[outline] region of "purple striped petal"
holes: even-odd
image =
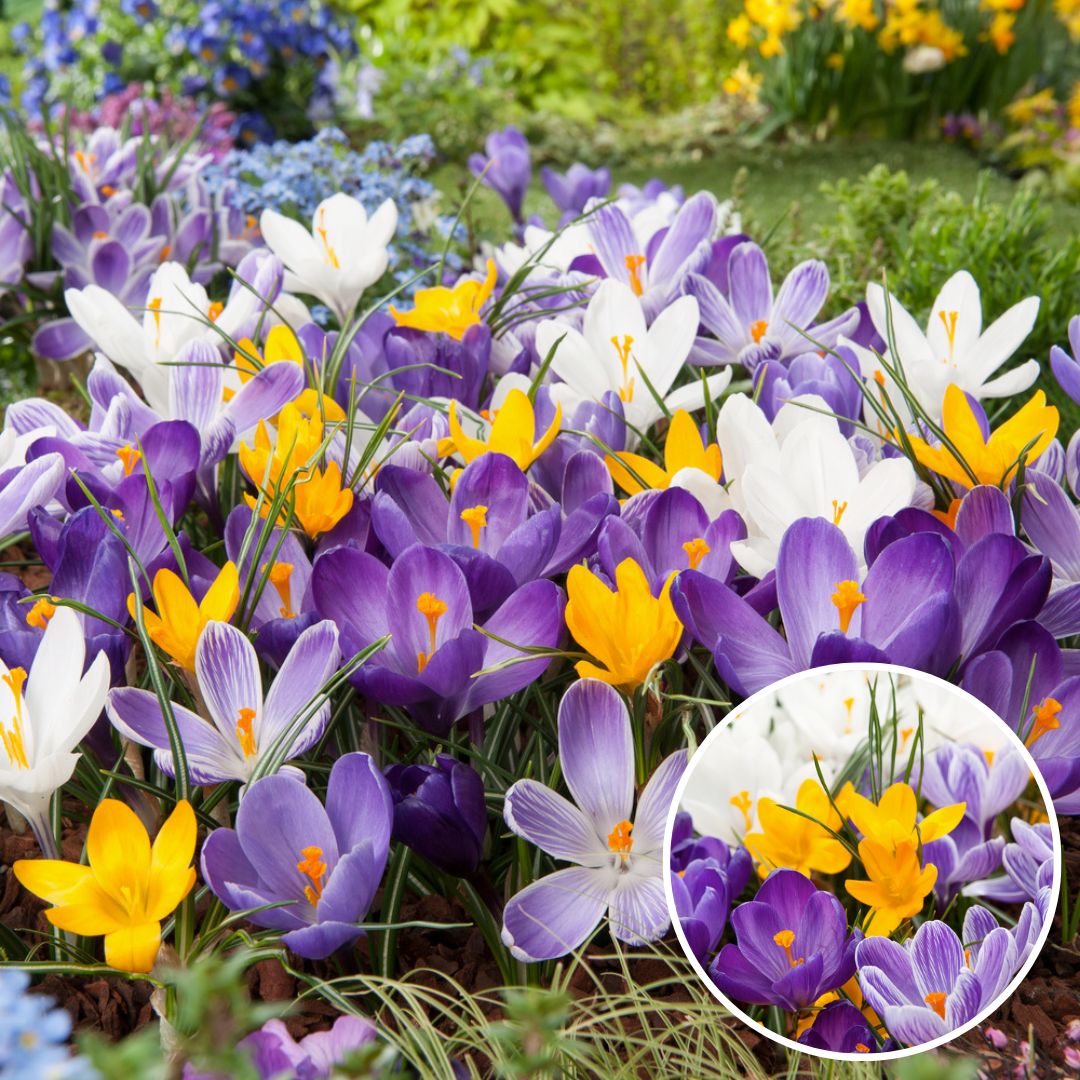
[[[610,930],[614,937],[631,945],[638,945],[657,940],[665,934],[670,926],[670,917],[658,864],[656,876],[638,876],[634,869],[620,876],[611,900],[608,914]]]
[[[242,710],[252,710],[256,713],[252,728],[258,747],[263,745],[262,719],[263,715],[262,681],[254,647],[243,632],[227,623],[211,621],[202,632],[196,649],[195,668],[201,691],[215,725],[226,740],[238,743],[237,724]]]
[[[504,817],[510,830],[557,859],[591,867],[601,867],[610,863],[605,834],[601,830],[606,827],[587,817],[578,807],[550,788],[534,780],[526,779],[515,782],[507,792],[504,805]],[[610,817],[611,828],[626,817]]]
[[[465,576],[452,559],[441,551],[415,544],[394,561],[387,578],[388,595],[396,601],[387,608],[387,619],[392,637],[390,646],[402,664],[415,660],[422,653],[428,657],[440,646],[451,640],[473,624],[473,611]],[[418,606],[424,596],[429,596],[445,605],[445,610],[436,621],[433,643],[428,617],[423,614]]]
[[[767,323],[771,320],[773,307],[772,290],[767,261],[761,248],[752,242],[738,245],[732,253],[729,264],[730,289],[729,294],[731,306],[741,327],[746,331],[753,323],[760,321]]]

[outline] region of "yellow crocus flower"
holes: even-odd
[[[1059,413],[1055,407],[1046,405],[1046,394],[1040,390],[1010,418],[1003,423],[986,440],[965,394],[958,386],[952,384],[945,390],[942,429],[959,454],[959,458],[944,446],[932,446],[917,435],[909,436],[916,458],[923,466],[969,489],[974,483],[964,464],[972,471],[978,484],[1005,487],[1015,476],[1021,454],[1025,465],[1032,464],[1048,447],[1058,431]]]
[[[305,357],[303,349],[294,332],[285,324],[275,324],[267,333],[263,351],[260,355],[258,347],[250,338],[243,338],[238,343],[238,348],[234,353],[234,363],[241,381],[246,383],[261,369],[254,364],[251,357],[259,357],[264,367],[277,362],[291,362],[303,366]]]
[[[917,800],[914,790],[907,783],[895,783],[883,792],[877,804],[853,790],[848,793],[844,808],[846,813],[863,837],[891,850],[905,843],[929,843],[947,835],[955,829],[962,819],[966,810],[966,803],[962,802],[938,809],[917,822]]]
[[[832,804],[826,791],[816,779],[808,778],[800,785],[795,804],[798,814],[767,797],[758,799],[757,814],[762,831],[747,834],[744,838],[744,845],[758,863],[758,872],[763,877],[776,868],[791,868],[809,877],[811,872],[838,873],[847,868],[852,858],[851,852],[833,834],[843,828],[843,819]],[[849,784],[835,801],[841,806],[848,793]]]
[[[652,595],[646,575],[634,559],[628,557],[615,568],[616,587],[614,591],[582,564],[570,568],[567,580],[568,599],[565,615],[568,628],[579,645],[599,661],[602,666],[586,661],[577,662],[575,669],[580,678],[597,678],[630,694],[645,681],[655,666],[674,655],[684,630],[670,600],[670,590],[675,574],[669,575],[658,598]]]
[[[631,496],[645,489],[632,475],[631,470],[651,489],[666,489],[674,476],[682,468],[697,468],[719,482],[722,470],[722,458],[719,446],[714,443],[706,447],[697,426],[687,412],[680,410],[673,415],[664,444],[664,467],[659,466],[644,456],[627,452],[605,456],[605,462],[614,480]]]
[[[855,899],[871,908],[864,925],[866,936],[888,936],[906,919],[918,914],[936,881],[937,869],[933,864],[921,868],[915,842],[901,843],[894,849],[880,844],[871,839],[864,839],[858,846],[859,857],[868,876],[868,881],[845,881],[845,888]]]
[[[188,801],[179,801],[151,844],[146,828],[125,802],[106,798],[95,809],[87,836],[88,865],[45,859],[16,861],[12,869],[18,881],[31,892],[53,905],[45,914],[51,924],[62,930],[85,936],[104,936],[105,962],[115,969],[137,973],[151,972],[161,943],[161,923],[189,893],[197,879],[193,861],[197,829],[195,815]]]
[[[409,311],[399,311],[392,304],[389,309],[398,326],[429,332],[442,332],[457,340],[461,340],[468,329],[481,321],[479,312],[494,290],[497,278],[496,263],[490,258],[487,262],[487,273],[484,282],[470,277],[461,278],[452,288],[438,286],[416,291],[414,308]]]
[[[462,428],[457,413],[457,401],[450,401],[449,416],[450,436],[440,442],[438,450],[441,457],[457,452],[468,463],[489,452],[501,453],[511,458],[523,472],[551,445],[561,429],[561,406],[557,406],[554,418],[548,428],[535,444],[535,413],[527,394],[518,389],[511,389],[493,417],[487,440],[469,437]]]
[[[234,563],[228,562],[222,568],[201,602],[197,602],[179,576],[167,568],[160,569],[153,579],[153,597],[158,610],[156,614],[148,608],[143,607],[143,619],[150,639],[186,671],[194,671],[196,647],[203,630],[209,621],[229,622],[239,602],[238,572]],[[135,618],[135,598],[132,592],[128,597],[128,610]]]

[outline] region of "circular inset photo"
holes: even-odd
[[[1044,944],[1056,906],[1060,879],[1060,844],[1052,801],[1024,743],[986,706],[956,687],[923,673],[882,664],[848,664],[798,673],[755,694],[733,710],[692,755],[669,815],[665,846],[667,896],[678,938],[702,980],[728,1009],[756,1030],[789,1047],[825,1056],[857,1059],[897,1057],[941,1044],[983,1020],[1014,991]]]

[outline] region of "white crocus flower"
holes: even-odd
[[[716,398],[731,381],[731,369],[709,377],[706,386],[699,378],[675,391],[671,389],[688,355],[700,322],[696,298],[681,296],[661,312],[647,329],[642,304],[629,285],[607,278],[597,289],[585,313],[582,332],[554,319],[539,323],[536,334],[537,351],[544,358],[557,345],[551,367],[563,383],[551,385],[552,395],[562,403],[564,415],[571,415],[578,404],[586,400],[601,401],[606,391],[616,392],[622,402],[627,424],[641,432],[649,428],[665,414],[656,397],[661,399],[669,412],[682,409],[690,412],[703,407],[706,395]]]
[[[175,262],[165,262],[151,276],[141,321],[113,294],[97,285],[65,291],[65,300],[71,315],[108,359],[125,368],[139,384],[147,401],[153,409],[163,415],[169,415],[169,389],[171,364],[186,344],[200,339],[218,343],[222,337],[206,323],[211,322],[223,333],[235,339],[240,328],[259,310],[260,302],[248,289],[237,289],[227,304],[211,303],[204,288],[191,280],[184,266]]]
[[[84,676],[85,644],[79,618],[71,608],[59,607],[50,618],[28,676],[23,668],[10,669],[0,660],[0,799],[12,806],[29,821],[45,857],[56,857],[55,846],[49,822],[49,803],[53,793],[70,779],[80,755],[73,751],[89,731],[102,711],[109,685],[109,664],[105,653],[100,651]]]
[[[866,298],[869,312],[879,334],[888,341],[890,317],[897,357],[887,348],[883,356],[893,366],[898,360],[912,394],[934,421],[940,421],[945,389],[952,383],[977,399],[1009,397],[1027,390],[1039,376],[1039,363],[1033,358],[994,378],[996,372],[1014,354],[1031,331],[1040,307],[1039,297],[1029,297],[1016,304],[983,331],[980,289],[970,273],[961,270],[946,281],[935,301],[924,333],[910,313],[879,284],[868,284]],[[877,357],[872,351],[853,344],[864,377],[883,381],[891,399],[907,420],[911,419],[893,381],[882,370]]]
[[[343,193],[337,193],[319,204],[314,213],[310,232],[298,222],[269,209],[262,211],[260,229],[267,245],[286,267],[284,289],[313,295],[329,306],[342,327],[350,319],[363,292],[382,277],[388,266],[388,245],[397,227],[398,211],[392,200],[385,200],[370,218],[359,201]]]

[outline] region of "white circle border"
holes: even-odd
[[[675,791],[665,825],[662,855],[664,892],[673,928],[685,955],[703,984],[726,1009],[755,1032],[791,1050],[824,1059],[851,1062],[881,1062],[895,1060],[935,1049],[952,1041],[983,1022],[1016,992],[1045,947],[1060,900],[1062,854],[1058,818],[1044,780],[1030,752],[1012,728],[986,705],[960,687],[924,671],[882,662],[848,662],[811,668],[785,676],[749,696],[731,710],[709,733],[689,759]],[[749,705],[782,687],[802,679],[815,678],[835,671],[875,671],[929,681],[972,703],[1005,732],[1022,754],[1041,795],[1052,833],[1054,862],[1049,913],[1029,958],[1010,983],[989,1006],[963,1025],[934,1040],[895,1050],[868,1054],[834,1052],[811,1047],[779,1034],[754,1020],[722,993],[692,951],[676,913],[670,872],[671,844],[675,820],[696,758],[705,751],[709,743]]]

